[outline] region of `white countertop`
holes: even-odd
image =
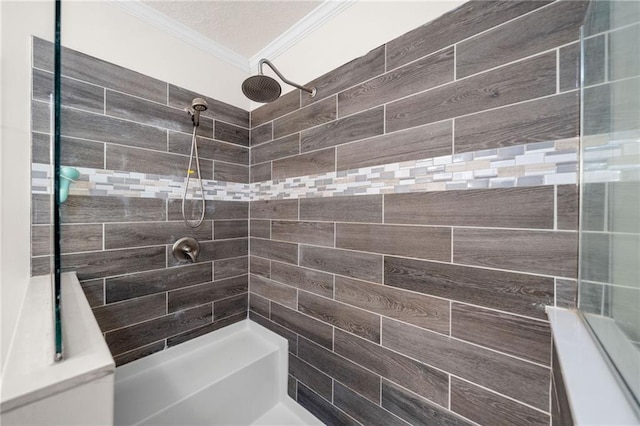
[[[5,412],[38,400],[64,391],[115,372],[115,364],[75,273],[64,273],[62,277],[62,307],[61,311],[63,330],[64,360],[54,363],[54,350],[51,276],[40,276],[31,278],[23,307],[17,325],[16,334],[8,355],[2,379],[0,399],[0,412]]]

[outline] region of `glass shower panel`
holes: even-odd
[[[55,5],[55,25],[54,48],[54,80],[53,137],[54,142],[53,151],[54,177],[53,182],[53,223],[54,281],[54,289],[53,293],[54,303],[54,331],[55,361],[63,360],[63,335],[61,313],[62,306],[61,285],[61,244],[62,238],[60,220],[60,205],[62,201],[61,190],[61,118],[62,96],[61,73],[62,60],[61,53],[61,0],[56,0]]]
[[[591,3],[583,29],[581,44],[582,105],[581,188],[579,308],[636,402],[640,398],[640,99],[640,2],[616,1],[596,1]]]

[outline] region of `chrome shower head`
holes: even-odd
[[[192,119],[194,126],[199,126],[199,122],[200,112],[206,111],[208,107],[207,102],[202,98],[193,98],[192,102],[190,107],[186,108],[187,113],[188,112]]]
[[[280,95],[282,90],[280,84],[272,77],[264,75],[262,69],[263,64],[267,64],[277,75],[282,81],[301,90],[308,92],[312,98],[316,93],[316,87],[309,88],[299,85],[285,78],[273,64],[266,59],[259,60],[259,74],[248,78],[242,83],[242,90],[246,97],[254,101],[264,103],[275,101]]]

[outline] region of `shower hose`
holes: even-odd
[[[187,172],[187,177],[182,198],[182,214],[185,224],[191,228],[195,228],[201,225],[204,219],[206,203],[202,180],[201,176],[196,137],[197,125],[193,125],[193,130],[190,157]],[[200,218],[196,222],[192,222],[187,219],[185,212],[185,206],[190,179],[193,172],[192,163],[194,156],[194,150],[195,152],[196,167],[197,173],[197,178],[199,183],[201,195],[201,205],[202,205]]]

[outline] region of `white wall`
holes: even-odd
[[[2,327],[1,352],[3,366],[18,314],[21,307],[30,273],[30,138],[29,134],[30,114],[29,102],[30,94],[30,34],[51,39],[54,30],[53,3],[28,2],[22,3],[2,1],[0,5],[1,11],[1,73],[0,174],[0,283]]]

